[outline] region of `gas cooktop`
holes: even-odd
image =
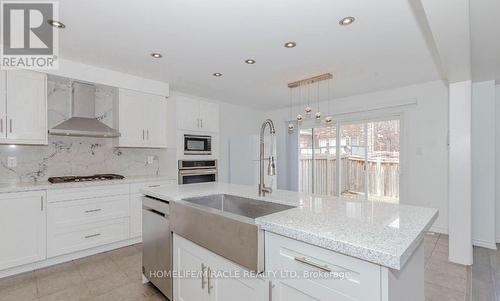
[[[79,182],[101,181],[110,180],[117,180],[124,179],[125,177],[121,175],[115,174],[94,174],[96,175],[84,176],[70,176],[52,177],[48,178],[49,182],[54,184],[58,183]]]

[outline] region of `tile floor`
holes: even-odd
[[[464,266],[452,263],[448,261],[448,235],[443,235],[430,233],[425,236],[424,242],[425,254],[425,295],[426,301],[480,301],[475,299],[471,299],[471,285],[472,281],[471,274],[471,268]],[[496,300],[494,299],[483,299],[486,300]]]
[[[0,301],[64,301],[68,300],[109,301],[119,300],[127,301],[168,300],[151,285],[142,285],[141,278],[141,256],[142,246],[139,244],[84,258],[47,268],[6,278],[0,279]],[[495,301],[498,293],[500,297],[500,251],[493,251],[481,248],[474,248],[474,259],[475,263],[472,268],[454,264],[448,261],[448,239],[447,235],[427,234],[425,238],[425,291],[426,301]]]
[[[167,300],[157,289],[150,285],[142,285],[142,245],[134,245],[61,264],[54,266],[6,278],[0,279],[0,301],[74,301],[78,300],[99,301],[136,301],[148,300],[152,301]]]
[[[491,250],[483,248],[474,248],[474,264],[472,267],[472,291],[471,293],[473,301],[493,300],[500,301],[500,250]]]

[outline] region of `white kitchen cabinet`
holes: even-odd
[[[180,95],[176,97],[178,128],[178,129],[194,131],[200,131],[200,126],[199,111],[200,109],[199,100],[198,100]]]
[[[116,185],[105,185],[93,187],[75,188],[52,190],[48,192],[47,227],[47,254],[49,258],[124,240],[130,238],[130,187],[126,184],[118,184]]]
[[[47,90],[46,92],[47,81],[46,74],[36,72],[16,70],[1,72],[0,80],[4,83],[0,87],[3,93],[0,99],[0,143],[7,144],[47,144]]]
[[[7,112],[7,106],[6,97],[7,93],[6,91],[7,79],[6,81],[7,76],[6,71],[0,70],[0,141],[4,141],[7,137],[6,135],[7,131],[6,132],[7,118],[6,119]]]
[[[155,95],[124,89],[119,89],[118,97],[115,101],[114,127],[119,130],[121,136],[115,139],[115,145],[121,147],[167,148],[167,100],[162,96]]]
[[[8,193],[0,194],[0,235],[1,239],[0,256],[0,271],[8,268],[42,260],[46,258],[46,200],[44,191],[36,191],[32,192]]]
[[[202,101],[200,101],[200,114],[201,130],[209,132],[219,132],[219,106],[218,104]]]
[[[241,277],[220,277],[223,273],[236,276],[236,272],[243,276],[244,269],[235,264],[197,245],[192,242],[174,234],[173,250],[173,269],[181,274],[184,273],[196,273],[187,277],[174,277],[174,300],[185,301],[200,301],[204,300],[219,301],[248,300],[248,301],[265,300],[268,294],[268,282],[261,278]]]
[[[178,125],[178,129],[183,130],[194,131],[215,132],[219,132],[219,106],[218,104],[196,99],[182,95],[178,95],[176,98]]]
[[[273,284],[272,295],[274,301],[322,300],[331,300],[346,301],[359,300],[374,301],[381,300],[381,266],[361,260],[278,235],[266,231],[266,271],[292,271],[300,275],[312,275],[301,279],[297,277],[278,277],[272,280]],[[323,274],[331,277],[314,277],[315,273],[319,275],[326,270],[342,273],[337,277],[333,274]]]
[[[146,107],[147,115],[145,119],[148,125],[146,129],[146,137],[147,145],[151,147],[167,147],[167,101],[164,97],[155,95],[149,95],[148,100],[149,105]]]
[[[142,183],[137,183],[131,184],[130,191],[130,237],[133,238],[142,236],[142,199],[143,195],[140,191],[140,189],[151,187],[156,187],[162,184],[171,183],[176,183],[172,180],[170,181],[165,181]]]

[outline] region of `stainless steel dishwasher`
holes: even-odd
[[[142,259],[144,276],[164,294],[168,299],[172,300],[172,279],[170,273],[172,269],[172,233],[170,229],[169,212],[170,214],[170,205],[168,202],[147,196],[142,197],[143,233],[143,257]]]

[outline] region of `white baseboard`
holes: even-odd
[[[443,227],[436,226],[432,226],[429,230],[429,232],[433,232],[441,234],[448,234],[448,229]]]
[[[492,242],[480,240],[472,239],[473,246],[476,246],[490,249],[495,250],[497,250],[497,247],[496,242]],[[497,237],[497,241],[498,243],[498,239]]]
[[[136,237],[130,239],[109,244],[97,247],[76,252],[46,259],[41,261],[20,266],[11,268],[4,270],[0,271],[0,278],[7,277],[13,275],[31,271],[54,265],[89,256],[119,248],[142,242],[142,237]]]

